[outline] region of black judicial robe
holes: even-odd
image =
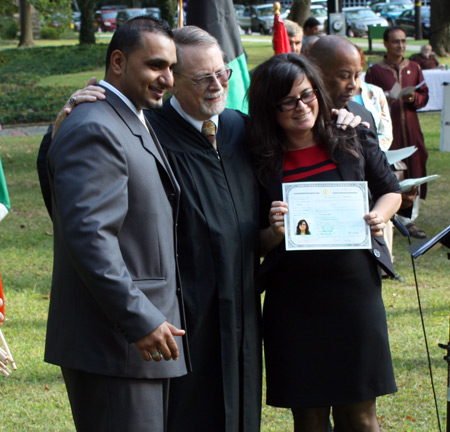
[[[252,172],[249,157],[246,150],[245,117],[241,112],[226,109],[219,117],[217,141],[220,157],[205,137],[186,121],[166,102],[163,108],[145,113],[165,151],[182,191],[178,224],[178,252],[186,315],[187,333],[193,372],[183,377],[171,380],[169,396],[169,432],[212,431],[217,432],[260,431],[261,386],[260,300],[254,288],[254,270],[259,261],[258,244],[259,233],[258,200],[258,188]]]

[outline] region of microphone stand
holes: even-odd
[[[430,356],[429,352],[428,345],[422,313],[414,259],[415,259],[424,254],[439,243],[450,248],[450,225],[431,239],[427,239],[411,244],[410,238],[408,234],[410,244],[407,248],[411,255],[419,306],[422,319],[422,324],[427,351],[430,374],[431,381],[434,397],[439,431],[442,431],[441,426],[435,389],[433,379]],[[443,359],[447,361],[448,366],[447,379],[447,414],[446,431],[450,432],[450,329],[449,332],[449,342],[445,345],[439,343],[439,347],[447,350],[447,354]],[[403,229],[407,231],[405,227],[394,216],[393,221],[394,225],[403,233]],[[450,259],[450,254],[447,254],[449,259]]]

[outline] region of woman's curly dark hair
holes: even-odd
[[[287,141],[283,131],[277,122],[276,117],[277,103],[289,93],[295,81],[306,77],[310,82],[316,92],[319,105],[319,113],[313,131],[317,144],[325,149],[331,160],[335,161],[334,153],[338,149],[359,158],[355,129],[349,128],[345,131],[336,127],[336,122],[331,116],[331,110],[332,106],[318,68],[305,58],[293,53],[274,56],[260,65],[253,71],[250,87],[248,93],[250,118],[249,122],[250,148],[253,158],[256,175],[260,182],[264,183],[267,179],[276,175],[280,157],[287,151]]]

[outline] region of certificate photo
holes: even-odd
[[[363,217],[369,212],[367,182],[296,182],[296,183],[283,183],[283,200],[288,203],[288,212],[285,217],[285,234],[286,250],[369,249],[371,248],[371,240],[370,229]]]

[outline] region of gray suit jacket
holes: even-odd
[[[150,127],[151,137],[137,116],[114,94],[106,89],[106,100],[79,105],[59,128],[48,154],[48,167],[52,196],[54,235],[54,265],[45,354],[45,361],[65,367],[105,375],[141,378],[159,378],[180,376],[187,372],[182,339],[176,337],[180,352],[179,361],[145,362],[133,343],[166,321],[183,328],[181,290],[177,274],[175,224],[178,212],[179,188],[159,144]]]

